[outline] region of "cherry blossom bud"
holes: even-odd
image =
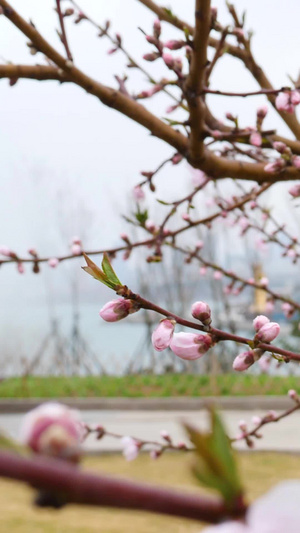
[[[253,325],[256,332],[257,332],[266,324],[270,322],[270,319],[267,317],[263,315],[258,315],[253,321]]]
[[[135,303],[128,299],[118,298],[120,299],[113,300],[106,303],[100,311],[99,314],[102,319],[108,322],[115,322],[120,320],[126,317],[130,314],[137,312],[140,308]]]
[[[140,447],[138,442],[134,439],[133,438],[128,436],[124,436],[121,440],[121,443],[123,447],[123,454],[127,461],[131,461],[135,459],[138,455]]]
[[[156,351],[162,351],[169,347],[176,323],[176,321],[168,319],[162,319],[152,334],[152,344]]]
[[[185,41],[170,40],[165,43],[164,42],[164,47],[165,47],[171,50],[177,50],[181,48],[186,45]]]
[[[68,408],[67,406],[54,402],[50,402],[42,404],[25,415],[22,422],[20,433],[21,441],[32,449],[35,453],[39,453],[71,460],[78,460],[80,444],[84,435],[84,427],[79,412]]]
[[[163,53],[162,57],[166,65],[169,69],[173,69],[174,67],[174,60],[171,54],[167,53]]]
[[[236,27],[238,28],[234,28],[233,33],[234,34],[239,38],[244,38],[245,34],[242,28]]]
[[[295,106],[299,104],[300,102],[300,92],[297,90],[295,90],[291,92],[291,98],[290,96],[291,103]]]
[[[208,304],[199,300],[192,305],[191,312],[192,316],[196,319],[202,322],[203,324],[208,325],[211,323],[211,310]]]
[[[200,274],[200,275],[205,276],[207,272],[207,267],[203,266],[202,267],[201,266],[199,270]]]
[[[256,426],[260,425],[262,421],[262,418],[258,416],[253,416],[252,419],[252,423]]]
[[[146,38],[147,41],[151,44],[152,44],[156,45],[157,43],[157,38],[155,38],[155,37],[151,35],[147,35]]]
[[[180,153],[176,153],[172,158],[172,164],[175,165],[179,163],[183,158],[183,157]]]
[[[129,238],[127,234],[125,233],[121,233],[120,236],[122,240],[125,240],[123,241],[127,243],[129,242]]]
[[[220,280],[222,278],[223,274],[221,271],[215,271],[213,275],[214,279],[216,280]]]
[[[190,222],[191,218],[190,220],[190,215],[188,213],[184,213],[183,215],[182,213],[182,219],[187,222]]]
[[[225,116],[226,116],[227,119],[231,121],[235,121],[236,119],[232,114],[231,112],[227,112]]]
[[[268,107],[266,106],[262,106],[257,109],[257,117],[262,120],[263,119],[264,119],[268,112]]]
[[[295,198],[299,197],[300,195],[300,184],[297,184],[295,185],[289,189],[289,194],[290,194]]]
[[[154,460],[158,459],[160,457],[161,453],[159,450],[151,450],[150,453],[150,458]]]
[[[294,390],[292,389],[288,391],[288,395],[290,398],[296,400],[294,399],[298,398],[297,392]]]
[[[284,143],[280,141],[275,141],[273,144],[273,148],[280,153],[283,154],[285,153],[287,149],[287,145]]]
[[[195,243],[195,248],[198,250],[202,249],[204,245],[204,242],[200,240]]]
[[[262,137],[260,133],[258,132],[253,132],[250,136],[250,144],[254,145],[252,146],[260,147],[262,144]]]
[[[161,24],[159,19],[157,19],[154,21],[153,28],[154,36],[158,39],[161,33]]]
[[[300,156],[293,156],[292,159],[292,164],[295,168],[300,169]]]
[[[269,343],[273,341],[278,335],[280,331],[280,327],[278,323],[274,322],[269,322],[262,326],[255,336],[255,339],[261,342],[265,343]]]
[[[145,228],[152,233],[156,230],[156,226],[154,222],[152,221],[153,220],[147,219],[145,223]]]
[[[17,269],[20,274],[24,274],[25,272],[24,264],[22,262],[18,262],[17,265]]]
[[[272,300],[268,300],[266,303],[265,310],[268,313],[272,313],[274,310],[274,302]]]
[[[13,253],[7,246],[3,245],[1,246],[0,247],[0,255],[2,255],[6,257],[11,257]]]
[[[169,432],[165,430],[161,430],[160,435],[163,439],[170,443],[171,442],[171,438]]]
[[[241,429],[243,431],[247,431],[247,425],[245,421],[244,420],[240,420],[238,424],[239,429]]]
[[[291,114],[294,112],[294,106],[291,102],[291,93],[286,91],[278,94],[276,98],[275,103],[276,108],[280,111],[284,111]]]
[[[57,258],[53,257],[48,260],[48,265],[52,268],[56,268],[59,262],[59,260]]]
[[[73,255],[80,255],[82,253],[82,249],[80,244],[73,244],[71,247],[71,251]]]
[[[260,368],[263,373],[267,373],[269,370],[270,365],[271,361],[271,359],[267,357],[261,357],[258,362],[258,364]]]
[[[257,203],[256,201],[251,201],[249,204],[249,205],[251,209],[252,210],[256,208],[258,204]]]
[[[237,371],[243,371],[247,369],[254,364],[255,360],[255,356],[253,350],[249,350],[251,351],[246,351],[241,353],[234,359],[233,364],[233,369]]]
[[[276,161],[272,163],[268,163],[264,168],[265,172],[271,173],[276,172],[280,172],[278,171],[282,170],[285,165],[285,162],[282,160],[284,159],[277,159]]]
[[[144,200],[145,196],[145,194],[143,190],[140,185],[138,185],[134,187],[133,191],[133,195],[134,199],[138,202]]]
[[[293,315],[295,311],[295,310],[294,306],[293,306],[287,302],[284,302],[282,305],[282,309],[286,318],[291,318]]]
[[[153,52],[151,53],[147,53],[143,55],[143,59],[149,62],[153,62],[154,61],[160,57],[158,53],[157,52]]]
[[[181,333],[174,333],[170,343],[170,347],[173,353],[179,357],[183,359],[189,360],[193,360],[199,358],[206,353],[213,343],[211,337],[208,335],[199,335],[191,333],[179,332]]]

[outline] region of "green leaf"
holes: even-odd
[[[146,210],[143,212],[139,210],[134,214],[137,221],[142,225],[144,225],[148,218],[148,210]]]
[[[122,286],[122,284],[118,278],[109,260],[108,256],[105,252],[103,257],[102,264],[102,268],[104,272],[105,276],[106,275],[110,282],[114,283],[114,285],[117,285]]]
[[[85,253],[82,254],[84,255],[87,265],[87,266],[81,268],[97,280],[101,282],[110,288],[114,289],[115,285],[115,284],[111,282],[107,276]]]
[[[163,205],[167,205],[165,206],[171,205],[171,204],[162,200],[158,199],[156,199],[157,202]]]
[[[196,449],[196,462],[193,468],[193,471],[198,480],[207,487],[217,490],[223,497],[229,506],[236,501],[237,498],[241,496],[243,489],[239,478],[237,466],[231,445],[220,418],[214,410],[210,410],[211,424],[211,432],[207,433],[201,432],[189,424],[185,426],[190,438]]]

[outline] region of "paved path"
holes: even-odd
[[[102,424],[108,431],[139,437],[144,439],[155,440],[159,439],[160,432],[163,428],[170,433],[175,442],[181,440],[188,442],[181,424],[181,420],[188,420],[202,428],[207,427],[207,414],[205,410],[181,411],[175,411],[93,410],[83,410],[82,414],[84,421],[90,424]],[[297,412],[276,424],[270,424],[262,430],[264,438],[255,441],[255,449],[260,450],[271,450],[300,452],[300,412]],[[237,410],[224,411],[222,415],[228,430],[229,435],[233,436],[237,434],[238,422],[242,419],[250,423],[253,415],[265,414],[265,411],[256,410],[246,412]],[[107,437],[97,442],[92,434],[86,441],[86,449],[93,452],[100,451],[115,451],[120,450],[120,444],[118,440]],[[12,436],[17,437],[22,414],[0,414],[0,427]],[[245,443],[238,443],[238,449],[246,449]]]

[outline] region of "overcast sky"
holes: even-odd
[[[54,256],[66,251],[72,235],[84,232],[87,248],[100,248],[119,242],[118,235],[125,228],[119,214],[126,211],[131,189],[138,180],[140,170],[152,170],[164,158],[172,154],[173,150],[162,142],[150,137],[148,132],[128,119],[102,105],[98,100],[77,87],[67,84],[21,80],[11,89],[6,80],[0,80],[1,108],[1,177],[0,242],[23,254],[31,247],[36,247],[41,253]],[[299,26],[300,5],[298,0],[287,0],[284,4],[279,0],[238,0],[237,7],[240,13],[247,8],[246,28],[254,30],[253,51],[276,88],[289,83],[287,73],[296,78],[300,67],[299,62],[300,37]],[[128,49],[158,79],[168,74],[161,61],[147,65],[140,57],[151,50],[138,26],[150,33],[155,16],[136,0],[82,0],[82,8],[100,23],[108,19],[112,21],[112,30],[121,34]],[[115,86],[114,74],[124,75],[126,62],[123,54],[106,55],[111,46],[107,39],[98,39],[96,30],[84,21],[76,27],[71,20],[66,20],[67,30],[75,64],[103,83]],[[45,299],[45,275],[37,276],[28,273],[23,277],[17,274],[13,265],[1,268],[1,293],[4,304],[0,315],[3,336],[8,326],[22,328],[22,320],[30,302]],[[12,5],[27,19],[31,18],[41,33],[63,53],[62,46],[55,32],[58,26],[52,0],[11,0]],[[29,53],[25,37],[2,15],[0,21],[0,57],[5,61],[27,64],[44,61],[39,54],[33,57]],[[216,67],[211,83],[212,88],[237,91],[257,89],[257,85],[239,61],[227,56]],[[215,115],[222,119],[228,110],[238,113],[243,126],[255,125],[255,109],[266,101],[263,97],[236,100],[211,96],[209,100]],[[166,196],[174,200],[174,179],[178,191],[185,190],[191,174],[183,164],[171,173],[166,169],[157,181],[157,197]],[[194,0],[170,0],[166,3],[180,16],[192,24]],[[158,94],[148,106],[160,116],[165,116],[165,110],[169,103],[164,96]],[[143,76],[131,69],[129,85],[135,92],[148,87]],[[282,134],[288,135],[287,129],[271,108],[265,126],[278,128]],[[220,21],[225,24],[230,22],[224,0],[218,0],[213,4],[218,8]],[[175,29],[163,23],[163,40],[174,38],[181,34]],[[47,274],[54,286],[61,286],[62,277],[54,271]],[[275,192],[271,198],[277,200]]]

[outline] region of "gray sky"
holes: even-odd
[[[86,244],[88,248],[99,248],[119,242],[118,235],[125,227],[118,213],[126,211],[131,189],[138,180],[140,170],[150,170],[156,167],[162,159],[172,154],[173,150],[162,142],[152,138],[143,128],[102,105],[98,100],[70,84],[60,85],[56,82],[40,82],[21,80],[11,89],[6,80],[0,80],[1,105],[1,177],[0,242],[23,254],[31,247],[36,247],[41,253],[54,256],[67,251],[68,240],[82,228],[87,235]],[[299,25],[300,6],[298,0],[287,0],[283,6],[281,0],[238,0],[237,5],[239,12],[247,8],[247,29],[254,29],[253,51],[276,88],[289,83],[287,75],[298,76],[300,40]],[[108,18],[112,23],[112,30],[121,33],[126,47],[138,59],[151,49],[137,26],[150,32],[155,16],[135,0],[82,0],[82,8],[102,24]],[[8,325],[22,330],[29,303],[45,299],[45,275],[54,286],[64,290],[63,281],[66,269],[60,273],[52,271],[36,277],[27,272],[26,279],[15,272],[15,266],[1,268],[1,292],[4,303],[0,317],[4,334]],[[67,30],[75,63],[92,76],[109,85],[115,85],[114,74],[123,75],[126,62],[121,52],[109,57],[106,52],[112,47],[107,39],[97,39],[95,30],[85,20],[77,27],[68,19]],[[31,18],[41,33],[62,52],[62,46],[55,32],[57,18],[53,10],[54,2],[49,0],[11,0],[12,5],[27,19]],[[254,90],[258,86],[240,62],[228,56],[216,67],[210,86],[226,90]],[[42,62],[42,56],[30,56],[23,36],[3,15],[0,19],[0,55],[4,60],[19,63]],[[266,101],[263,97],[236,100],[211,96],[209,100],[214,113],[222,119],[228,110],[239,114],[243,126],[255,125],[255,109]],[[157,197],[174,198],[174,179],[176,183],[175,199],[191,183],[188,169],[182,165],[170,172],[168,168],[160,174],[157,184]],[[170,0],[166,3],[180,16],[192,23],[194,1]],[[165,110],[169,103],[163,95],[157,95],[148,106],[160,116],[165,116]],[[288,135],[287,129],[271,108],[265,124],[267,128],[277,127],[282,134]],[[129,84],[136,92],[148,86],[143,76],[131,69]],[[161,61],[149,64],[140,59],[158,80],[168,74]],[[230,22],[223,0],[213,2],[219,11],[219,18],[222,23]],[[163,39],[177,38],[180,32],[163,23]],[[58,216],[59,212],[71,220],[63,238]],[[92,222],[84,212],[86,209],[91,215]],[[271,199],[277,200],[275,192]],[[88,282],[82,281],[84,289]]]

